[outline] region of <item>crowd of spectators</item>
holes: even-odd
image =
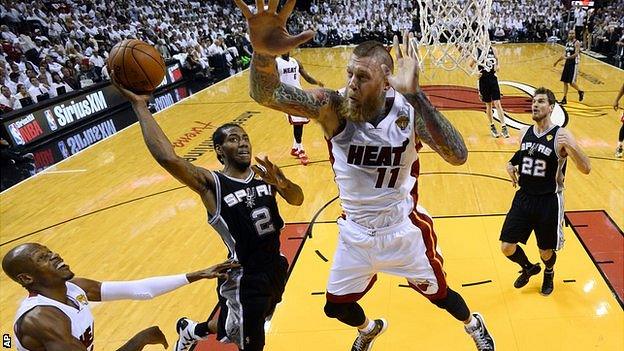
[[[230,0],[216,0],[204,2],[197,0],[168,1],[164,0],[46,0],[40,1],[0,0],[0,114],[110,79],[106,62],[108,53],[114,44],[124,39],[137,38],[154,45],[166,60],[179,60],[186,74],[213,82],[223,79],[245,67],[249,62],[252,50],[245,32],[245,21]],[[603,53],[616,64],[621,65],[624,38],[621,31],[624,26],[624,0],[607,1],[607,7],[588,12],[578,8],[566,10],[559,1],[543,0],[494,0],[489,31],[491,39],[502,41],[559,41],[566,36],[566,29],[580,27],[584,48]],[[289,31],[296,32],[313,27],[318,33],[308,46],[330,46],[352,44],[371,39],[389,43],[393,35],[405,30],[419,33],[418,6],[413,0],[332,0],[328,1],[313,1],[309,9],[297,9],[288,24]]]

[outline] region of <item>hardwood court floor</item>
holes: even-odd
[[[501,255],[497,236],[514,193],[503,166],[517,148],[518,132],[512,129],[510,139],[491,139],[487,123],[475,93],[476,79],[459,72],[437,72],[433,78],[422,79],[428,94],[461,131],[470,151],[467,164],[457,167],[447,164],[427,147],[421,153],[420,203],[433,215],[450,284],[463,295],[471,308],[483,314],[500,350],[624,350],[624,313],[594,257],[573,231],[579,228],[566,228],[567,241],[557,263],[555,292],[548,298],[538,294],[541,276],[536,277],[521,291],[511,287],[518,269]],[[213,265],[225,257],[224,245],[208,225],[200,199],[162,170],[147,152],[137,125],[133,126],[34,177],[0,194],[0,256],[19,243],[37,241],[59,252],[77,275],[102,280],[122,280],[185,272]],[[248,96],[248,72],[243,72],[161,112],[156,118],[181,154],[196,159],[193,163],[211,169],[221,168],[207,145],[214,127],[226,122],[241,121],[252,139],[254,154],[267,153],[304,191],[306,198],[301,208],[281,203],[281,213],[288,224],[316,222],[297,257],[283,300],[272,319],[266,350],[348,350],[356,332],[323,316],[324,290],[338,231],[334,222],[340,211],[337,194],[321,129],[312,123],[305,128],[304,145],[313,162],[305,168],[288,155],[293,134],[283,115],[257,105]],[[577,102],[575,90],[568,94],[568,126],[592,159],[592,173],[585,177],[570,164],[567,175],[565,198],[567,211],[603,210],[619,228],[624,228],[624,162],[613,157],[620,122],[611,105],[624,78],[624,72],[583,55],[578,83],[586,92],[585,102]],[[459,324],[410,289],[402,287],[403,279],[383,275],[362,302],[371,317],[384,316],[391,326],[375,345],[375,351],[406,350],[475,350],[472,343]],[[176,338],[174,323],[180,315],[203,320],[216,305],[215,281],[203,281],[150,301],[95,304],[96,350],[112,350],[141,328],[160,324],[172,344]],[[559,78],[562,67],[551,67],[564,48],[539,44],[511,44],[497,47],[501,62],[499,77],[506,107],[518,125],[531,122],[527,109],[528,95],[514,86],[551,87],[560,99],[562,87]],[[302,50],[294,53],[310,74],[336,89],[344,85],[349,48]],[[26,293],[4,275],[0,275],[0,332],[12,335],[12,318],[17,305]],[[623,248],[616,243],[607,247],[621,266]],[[533,240],[525,249],[532,260],[539,259]],[[593,239],[606,241],[601,232]]]

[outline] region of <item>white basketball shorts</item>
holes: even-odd
[[[379,229],[369,229],[347,219],[338,218],[339,236],[338,245],[334,256],[327,288],[327,300],[338,303],[355,302],[365,295],[375,282],[377,273],[382,272],[406,278],[411,287],[433,301],[446,296],[447,285],[443,268],[443,259],[437,247],[437,238],[433,229],[433,221],[423,208],[419,206],[404,222],[393,226]]]

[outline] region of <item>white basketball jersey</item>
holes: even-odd
[[[417,180],[419,172],[418,151],[422,145],[416,139],[414,128],[414,109],[401,94],[390,89],[386,97],[394,96],[394,103],[388,115],[375,127],[367,122],[357,122],[347,121],[344,129],[328,141],[330,157],[335,175],[335,180],[338,186],[343,209],[348,219],[368,228],[380,228],[400,223],[405,220],[414,209],[417,203]]]
[[[276,59],[279,74],[281,82],[301,89],[299,67],[298,62],[294,59],[289,57],[289,60],[284,60],[280,55]]]
[[[78,286],[70,282],[66,282],[67,290],[67,296],[78,308],[64,304],[41,295],[36,295],[30,296],[23,300],[15,315],[14,332],[17,336],[17,323],[22,316],[29,311],[38,306],[51,306],[57,308],[69,318],[71,323],[71,334],[83,343],[88,351],[93,350],[93,342],[94,320],[88,304],[86,293]],[[18,351],[29,351],[22,346],[18,338],[16,337],[16,346]]]

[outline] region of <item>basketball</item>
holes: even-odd
[[[127,39],[116,44],[109,53],[108,65],[114,72],[114,77],[117,82],[124,87],[136,93],[144,94],[153,92],[163,80],[165,73],[165,64],[159,52],[151,45],[138,39]]]

